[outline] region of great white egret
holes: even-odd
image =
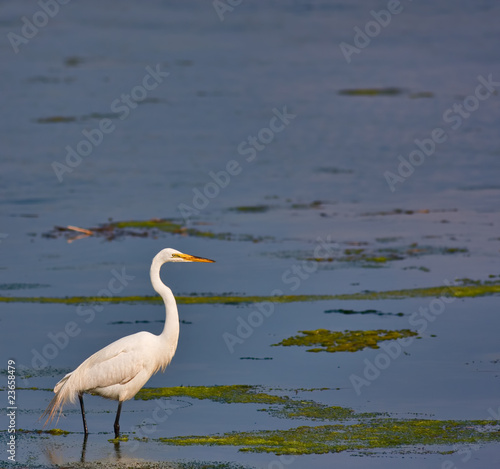
[[[165,304],[166,316],[163,332],[158,336],[145,331],[139,332],[122,338],[101,349],[83,362],[80,366],[60,380],[54,387],[55,396],[41,417],[47,416],[46,424],[53,420],[58,411],[62,414],[62,408],[68,400],[73,403],[78,395],[83,420],[84,434],[88,435],[83,399],[83,394],[88,393],[119,401],[114,427],[115,437],[119,436],[119,421],[123,401],[133,398],[155,372],[156,373],[160,368],[163,372],[172,359],[177,347],[179,332],[179,317],[175,298],[170,288],[161,281],[160,274],[161,266],[167,262],[215,262],[209,259],[184,254],[174,249],[166,248],[159,252],[153,259],[150,271],[151,282],[154,289],[162,298]]]

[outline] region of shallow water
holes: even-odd
[[[176,294],[246,295],[335,294],[442,286],[457,279],[492,280],[499,276],[499,86],[483,100],[471,98],[482,81],[499,81],[497,2],[484,0],[438,5],[431,1],[401,2],[403,10],[347,64],[338,44],[353,43],[354,27],[363,28],[386,3],[298,1],[241,3],[220,20],[211,2],[125,2],[104,8],[100,2],[68,3],[15,52],[7,34],[22,34],[23,16],[31,20],[40,7],[29,1],[2,4],[0,63],[3,84],[2,175],[0,206],[0,296],[35,297],[97,296],[123,268],[129,277],[118,296],[153,295],[148,276],[150,259],[164,246],[217,260],[215,264],[165,266],[161,274]],[[255,304],[180,304],[181,332],[178,351],[166,373],[153,376],[147,387],[248,384],[288,390],[329,388],[312,393],[297,391],[298,397],[366,412],[386,412],[402,417],[499,420],[499,364],[497,295],[458,299],[445,305],[411,345],[357,393],[350,379],[378,357],[379,350],[367,349],[353,353],[308,353],[305,348],[270,346],[303,330],[416,330],[411,314],[430,306],[433,298],[293,302],[274,304],[273,312],[231,348],[224,334],[238,335],[238,326],[255,318]],[[109,442],[115,403],[86,397],[90,435],[85,454],[85,462],[221,461],[253,467],[402,467],[439,467],[447,461],[464,468],[463,445],[454,454],[386,452],[368,455],[352,452],[299,456],[284,460],[273,454],[243,453],[232,447],[163,445],[156,438],[315,425],[309,421],[279,419],[245,406],[180,398],[166,401],[174,410],[167,421],[156,424],[150,441],[116,448]],[[50,401],[52,385],[94,351],[120,337],[142,330],[160,333],[164,312],[159,304],[105,304],[89,323],[75,304],[1,303],[1,356],[31,370],[29,379],[18,379],[18,395],[17,428],[40,430],[39,416]],[[24,466],[77,463],[82,457],[81,421],[76,405],[56,424],[70,435],[18,434],[17,461]],[[65,233],[52,237],[54,226],[96,227],[109,221],[146,220],[169,218],[188,228],[228,235],[219,239],[142,230],[147,236],[87,237],[69,242]],[[408,162],[416,140],[429,139],[438,127],[446,138],[420,165],[398,174],[399,156]],[[121,430],[139,434],[138,425],[154,411],[157,401],[125,402]],[[80,163],[68,166],[67,147],[85,149],[84,135],[102,125],[114,126]],[[500,455],[498,442],[473,447],[472,454],[477,466],[497,468]],[[50,341],[73,320],[80,331],[56,349]],[[159,85],[147,92],[136,89],[154,69]],[[262,131],[279,115],[285,122],[280,132]],[[330,313],[337,309],[391,313],[382,315]],[[401,178],[391,188],[383,174],[389,171]],[[123,93],[141,97],[141,103],[124,104]],[[247,138],[263,137],[253,154]],[[67,166],[58,179],[53,162]],[[213,173],[218,174],[220,187],[214,189]],[[458,104],[470,109],[460,117]],[[324,241],[329,251],[316,250]]]

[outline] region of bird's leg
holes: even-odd
[[[116,417],[114,424],[115,438],[118,438],[119,436],[120,425],[119,424],[120,415],[121,413],[122,401],[119,401]]]
[[[81,459],[80,463],[85,463],[86,453],[86,449],[88,437],[88,434],[85,434],[82,446]]]
[[[88,432],[85,414],[84,407],[83,397],[83,393],[79,393],[79,398],[82,416],[84,429],[84,434],[86,438],[88,436]]]

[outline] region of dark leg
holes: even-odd
[[[114,424],[115,438],[118,438],[119,436],[119,432],[120,428],[119,423],[120,415],[121,413],[122,401],[119,401],[116,417]]]
[[[84,408],[83,398],[83,394],[81,393],[80,392],[79,397],[80,404],[82,416],[84,429],[84,435],[87,436],[88,434],[88,432],[86,420]]]
[[[85,434],[82,446],[81,459],[80,463],[85,463],[86,453],[86,449],[88,437],[88,434]]]

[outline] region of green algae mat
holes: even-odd
[[[490,420],[448,420],[392,418],[384,413],[356,413],[353,409],[337,406],[329,406],[310,400],[291,398],[285,394],[286,390],[264,388],[259,386],[234,385],[230,386],[195,386],[164,388],[146,388],[140,391],[135,398],[144,400],[180,397],[202,400],[206,399],[225,404],[258,404],[260,410],[282,419],[286,419],[291,423],[298,419],[329,423],[318,425],[300,425],[286,429],[234,432],[212,435],[192,435],[155,439],[165,444],[181,446],[203,445],[234,446],[245,452],[261,452],[292,455],[333,453],[348,451],[360,454],[380,449],[391,452],[418,453],[449,453],[458,450],[458,445],[500,443],[500,421]],[[288,391],[326,391],[301,389]]]
[[[177,304],[237,304],[267,302],[278,303],[305,302],[328,300],[367,300],[398,299],[424,297],[444,297],[467,298],[487,296],[500,293],[500,280],[496,279],[489,281],[471,281],[432,287],[383,291],[379,292],[369,291],[345,294],[303,295],[246,296],[226,294],[220,295],[204,295],[176,296]],[[0,296],[0,302],[8,302],[55,303],[65,304],[100,303],[162,303],[161,297],[156,296],[88,296],[58,297],[30,297]]]
[[[414,336],[418,336],[418,333],[407,329],[399,330],[380,330],[358,331],[347,331],[343,332],[337,331],[331,331],[324,329],[318,329],[310,331],[299,331],[302,335],[294,336],[283,340],[272,346],[305,346],[307,347],[316,346],[307,350],[309,352],[319,352],[323,351],[332,353],[337,352],[355,352],[366,348],[379,349],[378,343],[383,341],[400,339]]]
[[[273,430],[226,433],[222,435],[163,438],[158,439],[163,443],[182,446],[201,445],[238,446],[240,451],[263,452],[278,454],[312,454],[335,453],[346,451],[362,451],[380,449],[419,453],[417,446],[424,446],[427,453],[442,452],[442,445],[474,444],[500,441],[499,427],[489,421],[407,420],[382,419],[348,425],[301,426],[285,430]]]

